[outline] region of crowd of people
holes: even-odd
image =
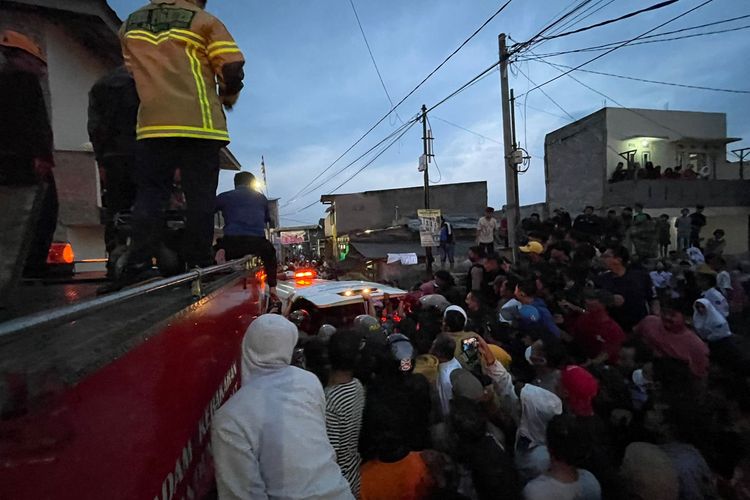
[[[648,161],[642,166],[637,161],[626,168],[623,162],[618,162],[610,177],[609,183],[615,183],[628,180],[643,179],[686,179],[690,180],[697,179],[705,179],[709,178],[709,173],[706,166],[696,170],[693,165],[687,165],[685,168],[681,165],[664,169],[659,165],[654,166],[652,162]]]
[[[602,247],[620,242],[636,257],[642,260],[655,258],[675,260],[681,255],[685,256],[690,248],[694,247],[706,254],[722,255],[726,246],[724,229],[716,229],[711,238],[705,238],[702,233],[707,223],[704,206],[698,204],[692,212],[687,208],[681,209],[681,215],[672,222],[669,214],[662,213],[657,216],[653,216],[644,211],[644,205],[636,203],[633,207],[623,207],[619,213],[614,209],[609,209],[604,217],[597,215],[593,206],[587,206],[582,213],[573,219],[565,209],[557,208],[549,219],[542,220],[537,212],[521,221],[522,238],[543,241],[556,234],[557,239],[564,239],[565,233],[572,233],[571,239],[576,242],[584,241]],[[676,241],[671,237],[676,234]]]
[[[381,318],[362,315],[347,329],[324,325],[319,333],[309,331],[302,314],[262,316],[249,327],[243,346],[243,386],[217,414],[212,432],[220,498],[292,497],[386,499],[668,499],[749,498],[750,362],[741,319],[747,315],[750,273],[727,271],[720,251],[699,262],[681,254],[675,271],[630,255],[623,239],[589,238],[579,230],[593,223],[592,213],[583,213],[565,231],[554,227],[543,240],[536,235],[521,247],[517,264],[487,249],[487,245],[472,247],[463,286],[445,269],[412,288],[397,311],[384,311]],[[555,221],[567,218],[558,210]]]

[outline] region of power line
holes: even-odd
[[[626,106],[602,92],[581,81],[570,74],[570,71],[564,72],[553,64],[543,60],[542,62],[554,68],[562,73],[560,76],[567,76],[582,86],[612,102],[624,109],[658,126],[675,133],[679,136],[686,136],[682,132],[661,123],[646,115]]]
[[[633,38],[619,45],[612,48],[607,51],[592,58],[580,64],[574,68],[543,83],[534,87],[527,92],[528,93],[532,92],[557,80],[570,73],[599,59],[632,42],[662,27],[711,3],[714,0],[705,0],[704,2],[684,12]]]
[[[379,68],[375,59],[361,22],[353,0],[349,0],[351,6],[357,23],[372,62],[384,91],[392,109],[394,109],[393,101],[387,88]],[[395,115],[403,125],[403,121],[396,110]]]
[[[296,201],[300,193],[305,190],[337,163],[366,137],[392,113],[408,98],[412,95],[430,78],[440,69],[498,15],[513,1],[508,0],[465,40],[434,69],[415,87],[385,114],[358,139],[327,167],[317,175],[285,204],[285,207]]]
[[[546,92],[542,88],[538,89],[543,93],[543,95],[549,99],[555,106],[568,116],[571,120],[575,121],[576,119],[569,113],[556,101]],[[533,85],[538,85],[518,66],[518,71]],[[524,95],[528,96],[528,92]]]
[[[401,132],[403,129],[418,120],[414,118],[400,126],[395,130],[359,156],[337,171],[328,176],[321,182],[302,193],[297,195],[297,199],[305,197],[326,185],[326,184],[340,175],[346,170],[353,165],[393,137]],[[290,202],[282,206],[285,207],[292,203]]]
[[[656,43],[710,35],[736,31],[749,28],[750,26],[744,26],[714,31],[705,32],[677,37],[654,40],[651,39],[701,28],[730,22],[742,19],[750,18],[750,14],[732,18],[704,24],[656,34],[641,37],[641,41],[634,43],[628,44],[628,46],[633,46],[651,43]],[[605,50],[619,44],[625,41],[620,41],[589,47],[549,53],[536,54],[538,58],[551,57],[574,53]],[[535,58],[524,57],[517,60],[531,60]]]
[[[750,28],[750,25],[747,25],[728,29],[712,31],[682,36],[643,41],[627,44],[627,47],[631,47],[640,45],[673,41],[691,38],[707,36],[724,33],[744,30]],[[615,43],[604,45],[566,51],[562,51],[557,53],[541,54],[536,58],[529,58],[527,57],[518,59],[519,61],[532,60],[539,58],[552,57],[573,53],[586,52],[593,52],[606,50],[620,41]]]
[[[605,8],[614,2],[616,0],[610,0],[606,3],[598,8],[594,9],[600,3],[604,0],[599,0],[594,4],[590,6],[578,15],[557,29],[550,33],[554,35],[564,30],[571,28]],[[587,15],[586,12],[590,12]]]
[[[642,9],[628,13],[619,17],[607,20],[574,30],[545,37],[543,37],[538,41],[547,41],[579,33],[614,23],[648,12],[660,9],[666,7],[675,3],[680,0],[666,0],[664,1]]]
[[[472,130],[462,126],[439,117],[432,114],[432,118],[440,121],[471,134],[499,145],[502,145],[502,142],[496,140],[491,138]]]
[[[402,138],[418,120],[412,120],[406,124],[403,131],[388,144],[383,148],[371,159],[367,162],[358,170],[344,181],[329,192],[332,194],[345,185],[366,169],[373,163],[392,146]],[[318,204],[321,200],[317,200],[292,213],[292,215],[302,212]]]
[[[493,64],[481,72],[447,96],[431,107],[426,111],[430,112],[462,92],[485,78],[494,72],[499,67],[500,61],[493,63]],[[417,117],[421,117],[421,113],[420,115]]]
[[[560,18],[550,24],[541,30],[527,41],[519,44],[511,50],[509,55],[513,55],[519,53],[524,49],[534,43],[548,31],[554,28],[558,24],[564,21],[568,17],[592,1],[590,0],[586,0],[581,3],[566,14]]]
[[[519,102],[517,102],[516,106],[521,107],[523,106],[538,112],[544,113],[551,116],[564,120],[567,120],[568,118],[561,115],[556,114],[540,108],[535,107],[531,105],[526,104],[522,104]]]
[[[719,92],[743,94],[750,94],[750,90],[741,90],[717,88],[693,85],[659,81],[621,75],[591,70],[580,69],[577,71],[605,76],[648,83],[670,86],[693,89]],[[558,68],[572,69],[572,67],[560,64],[555,64],[548,61],[541,61]]]

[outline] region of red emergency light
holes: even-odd
[[[311,280],[317,278],[317,272],[314,270],[307,269],[305,270],[299,270],[294,273],[294,280]]]
[[[47,264],[56,265],[64,264],[69,265],[74,263],[75,256],[72,247],[71,243],[53,242],[50,246],[47,258]]]

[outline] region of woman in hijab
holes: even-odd
[[[242,387],[216,412],[212,426],[212,443],[219,499],[297,498],[353,499],[349,485],[336,462],[336,456],[327,436],[325,415],[326,407],[324,392],[320,382],[312,373],[290,365],[298,334],[297,327],[281,315],[265,314],[253,321],[247,330],[242,343]]]
[[[636,335],[641,337],[647,345],[660,355],[680,360],[687,363],[693,375],[698,378],[707,377],[709,365],[709,349],[701,339],[686,326],[682,313],[673,309],[663,308],[661,316],[649,315],[636,325],[633,331]]]
[[[558,396],[547,390],[527,383],[520,391],[520,400],[521,414],[516,438],[515,455],[516,467],[523,482],[528,481],[546,472],[550,464],[550,458],[546,443],[547,426],[553,417],[562,413],[562,402]]]
[[[725,317],[708,299],[702,298],[695,301],[694,305],[693,326],[700,337],[707,341],[712,358],[722,367],[744,375],[749,371],[741,349],[739,349]]]
[[[694,305],[693,326],[695,330],[701,338],[710,343],[721,340],[732,336],[727,320],[715,307],[709,300],[702,298],[695,301]]]

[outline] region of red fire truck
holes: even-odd
[[[212,415],[239,386],[240,341],[248,325],[260,312],[264,282],[244,259],[145,284],[103,297],[93,295],[96,284],[72,280],[41,288],[19,287],[20,301],[37,302],[41,310],[0,324],[0,498],[27,499],[179,499],[206,498],[214,486],[209,440]],[[54,308],[46,307],[54,299],[72,303]]]

